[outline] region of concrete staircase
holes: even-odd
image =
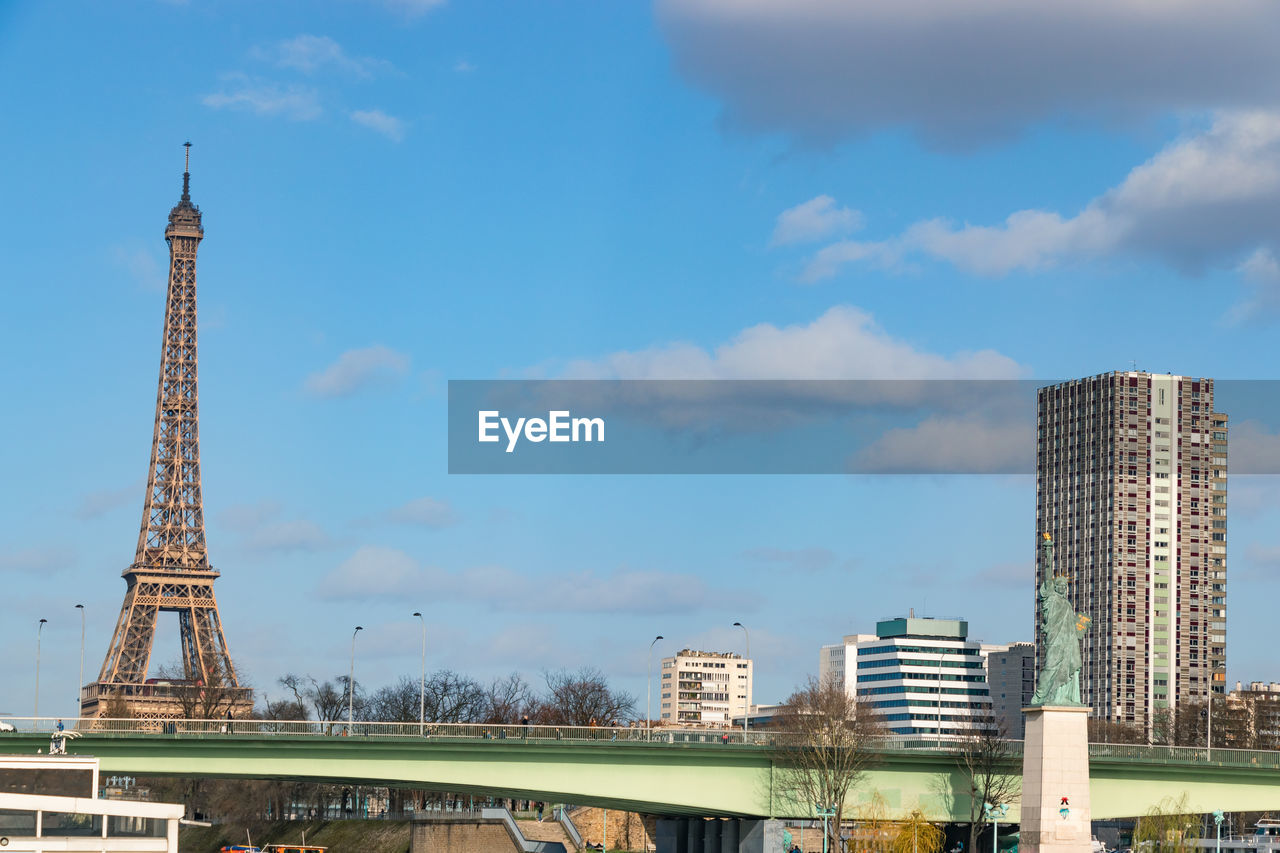
[[[517,820],[516,824],[525,839],[536,842],[553,842],[561,844],[566,851],[574,852],[578,849],[563,827],[556,821],[548,817],[542,822],[535,820]]]

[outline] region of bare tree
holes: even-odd
[[[536,701],[530,687],[519,674],[513,673],[507,677],[494,679],[487,691],[483,722],[501,724],[519,722],[522,715],[534,710]]]
[[[426,707],[427,719],[438,722],[482,722],[489,706],[488,696],[482,685],[473,679],[449,670],[441,670],[431,675],[426,685]]]
[[[419,718],[420,696],[420,683],[418,679],[411,679],[402,676],[395,684],[382,687],[369,696],[367,703],[367,712],[365,716],[370,720],[382,722],[396,722],[415,721]]]
[[[831,843],[838,846],[840,827],[848,794],[862,782],[867,771],[878,758],[875,751],[886,735],[882,719],[874,709],[849,695],[838,681],[831,679],[821,682],[811,677],[806,684],[791,695],[776,715],[776,725],[779,730],[776,763],[779,769],[777,780],[779,793],[804,812],[812,814],[817,807],[836,810],[828,829]]]
[[[210,666],[207,682],[189,680],[182,664],[174,663],[157,668],[156,677],[170,682],[168,689],[174,700],[179,704],[183,718],[205,720],[220,719],[237,710],[237,704],[245,694],[244,687],[234,687],[219,666]]]
[[[594,667],[584,667],[574,672],[566,670],[548,671],[544,673],[547,687],[547,694],[540,709],[539,722],[553,725],[586,726],[594,722],[607,726],[619,720],[628,720],[635,715],[636,699],[629,693],[612,689],[603,673]]]
[[[337,722],[347,715],[348,701],[346,690],[346,676],[340,676],[337,684],[329,681],[319,682],[312,677],[287,674],[279,679],[279,683],[290,691],[299,707],[304,710],[304,719],[310,718],[305,715],[305,709],[309,706],[316,720],[328,723]],[[359,692],[359,682],[357,681],[356,707],[363,710],[363,704]]]
[[[1090,717],[1088,721],[1088,738],[1090,743],[1143,744],[1147,743],[1147,736],[1145,728],[1141,725],[1136,723],[1106,720],[1107,719]]]
[[[976,851],[978,838],[988,821],[984,804],[988,804],[993,808],[1007,805],[1017,800],[1021,789],[1020,780],[1021,770],[1013,743],[1008,739],[1003,722],[997,724],[988,719],[975,721],[963,734],[958,744],[957,765],[969,786],[970,814],[968,851]]]
[[[305,705],[298,701],[289,698],[274,700],[264,694],[264,705],[261,711],[256,712],[255,716],[259,719],[271,721],[302,721],[310,719]]]

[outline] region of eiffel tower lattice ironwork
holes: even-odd
[[[229,710],[238,716],[252,707],[252,691],[240,686],[226,642],[213,589],[218,573],[208,560],[202,503],[198,433],[196,256],[203,233],[201,213],[190,198],[189,142],[181,200],[170,212],[165,237],[171,251],[159,380],[150,467],[142,521],[134,561],[122,574],[128,587],[115,631],[97,682],[82,689],[82,716],[91,717],[126,712],[135,717],[162,718],[223,715]],[[162,612],[178,613],[184,678],[157,683],[148,677],[158,614]]]

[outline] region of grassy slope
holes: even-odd
[[[336,820],[332,821],[294,821],[269,824],[253,836],[253,843],[260,846],[271,843],[300,843],[305,829],[307,844],[327,846],[329,853],[408,853],[410,842],[410,829],[408,821],[382,821]],[[246,844],[243,830],[227,825],[215,825],[210,827],[182,827],[179,846],[181,853],[216,853],[225,844]]]

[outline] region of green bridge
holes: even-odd
[[[352,737],[331,723],[325,734],[313,724],[301,734],[282,725],[243,722],[224,733],[224,723],[177,723],[170,732],[88,731],[66,743],[67,753],[98,756],[103,774],[271,779],[376,785],[580,804],[666,815],[803,817],[811,814],[782,791],[781,755],[768,733],[664,732],[593,730],[400,724],[394,728],[357,723]],[[1186,797],[1193,812],[1280,810],[1280,753],[1120,745],[1096,744],[1090,746],[1092,812],[1095,819],[1139,816],[1164,799]],[[953,751],[942,748],[884,748],[852,796],[852,813],[878,791],[893,818],[918,807],[932,820],[969,820],[969,785]],[[0,752],[29,754],[50,749],[48,730],[0,734]],[[1013,758],[1006,767],[1010,776],[1020,773],[1020,758]],[[1018,822],[1017,804],[1011,806],[1010,822]]]

